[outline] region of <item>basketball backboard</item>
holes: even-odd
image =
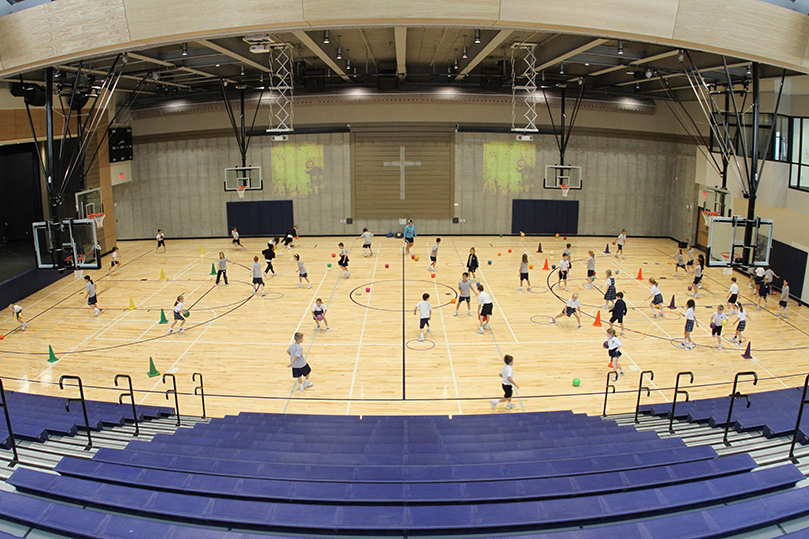
[[[237,191],[238,188],[244,188],[247,190],[259,190],[263,189],[263,185],[261,177],[261,167],[234,167],[225,169],[225,174],[224,191]]]
[[[724,217],[716,216],[711,219],[706,263],[710,267],[765,267],[769,265],[770,252],[772,244],[774,221],[761,219],[749,220],[737,216],[731,217]],[[752,228],[752,240],[750,245],[744,245],[745,233],[748,223]]]
[[[95,219],[70,219],[59,222],[55,225],[52,222],[33,222],[34,241],[38,268],[43,269],[57,269],[59,265],[53,248],[55,233],[54,227],[58,226],[61,233],[64,267],[68,269],[100,269],[100,248],[98,244]]]
[[[568,185],[571,189],[578,190],[582,189],[582,170],[580,166],[554,165],[546,165],[545,170],[544,187],[547,189],[561,189],[561,185]]]
[[[103,213],[104,211],[101,200],[101,188],[99,188],[78,192],[75,195],[77,216],[81,219],[85,219],[94,214]]]

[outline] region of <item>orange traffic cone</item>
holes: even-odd
[[[593,326],[598,327],[602,327],[601,317],[600,315],[600,311],[598,311],[594,321],[593,324]]]
[[[643,280],[642,272],[642,268],[640,268],[638,273],[637,280]]]
[[[550,268],[548,264],[548,259],[545,259],[545,263],[543,269],[544,270],[550,270]]]
[[[612,362],[609,362],[608,364],[608,368],[613,368],[613,366]]]

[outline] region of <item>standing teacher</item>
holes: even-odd
[[[408,220],[408,224],[406,226],[404,230],[404,238],[406,245],[406,253],[410,254],[411,247],[414,245],[414,241],[416,236],[415,228],[412,220]]]

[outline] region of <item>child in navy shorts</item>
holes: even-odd
[[[427,327],[427,333],[431,333],[429,322],[430,320],[432,307],[428,300],[430,296],[428,293],[424,293],[422,297],[422,301],[418,302],[414,311],[414,315],[420,315],[420,334],[419,341],[424,341],[424,328]]]

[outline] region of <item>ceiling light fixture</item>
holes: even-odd
[[[590,63],[585,62],[584,65],[586,66],[590,66]]]
[[[244,76],[245,73],[244,69],[244,65],[241,65],[240,74],[242,76]]]
[[[342,50],[340,46],[339,45],[337,50],[337,54],[336,58],[339,60],[342,59]]]
[[[564,75],[564,65],[562,62],[560,65],[560,75]]]
[[[645,73],[646,78],[649,79],[651,78],[653,74],[651,69],[649,68],[648,67]]]
[[[351,68],[351,62],[350,58],[347,58],[346,66],[346,70],[350,70]]]
[[[458,69],[458,61],[457,56],[454,60],[454,64],[453,69],[457,71]]]
[[[636,83],[635,89],[638,90],[640,90],[640,86],[639,83]]]
[[[328,44],[330,43],[329,30],[325,30],[324,33],[323,42],[324,44]]]
[[[678,56],[678,60],[679,62],[683,62],[684,58],[684,51],[681,49],[679,52]]]
[[[182,56],[187,56],[188,54],[188,48],[187,43],[183,43],[182,46]]]
[[[751,67],[749,64],[747,67],[746,74],[747,76],[751,76],[752,74]]]
[[[468,46],[464,45],[462,51],[462,57],[463,59],[467,59],[468,57],[468,52],[467,47]]]
[[[480,44],[481,42],[481,31],[478,29],[476,29],[475,32],[475,38],[474,42],[477,44]]]
[[[623,41],[619,40],[618,43],[618,52],[617,50],[618,55],[623,55],[624,53],[623,45]]]

